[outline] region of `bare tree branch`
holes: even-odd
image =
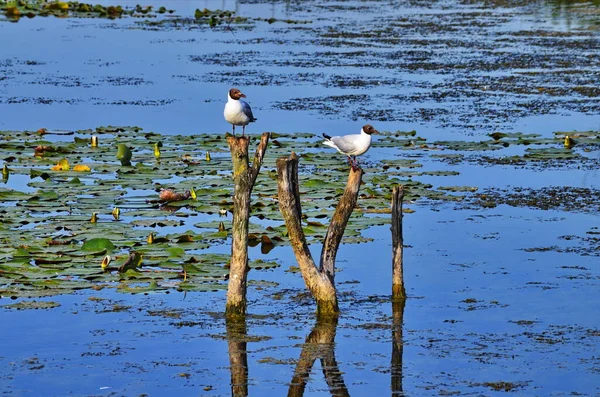
[[[270,137],[270,133],[264,132],[261,136],[260,142],[256,150],[253,161],[250,174],[250,185],[253,187],[258,174],[262,165],[264,156],[266,152],[266,148],[267,148]]]
[[[320,261],[320,270],[326,274],[333,284],[335,277],[335,261],[337,252],[349,219],[356,205],[363,174],[363,170],[359,168],[355,171],[350,169],[347,185],[332,218],[325,238]]]

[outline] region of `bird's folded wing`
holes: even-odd
[[[345,153],[350,154],[356,149],[356,140],[360,135],[348,135],[346,136],[340,136],[332,137],[331,140],[341,151]]]
[[[252,111],[248,103],[244,102],[242,102],[242,110],[245,115],[252,121],[256,120],[253,115]]]

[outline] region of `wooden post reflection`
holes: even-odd
[[[240,317],[235,320],[229,319],[226,320],[226,328],[231,376],[231,393],[232,397],[248,397],[248,372],[247,349],[247,330],[245,317]]]
[[[302,397],[312,368],[316,359],[320,359],[325,378],[332,396],[341,397],[349,397],[349,394],[340,371],[335,355],[335,333],[338,320],[337,317],[328,317],[317,321],[311,332],[306,339],[301,352],[288,392],[288,397]]]
[[[406,300],[404,299],[394,299],[392,302],[393,320],[392,325],[392,348],[391,371],[391,384],[392,396],[403,396],[403,332],[403,319]]]

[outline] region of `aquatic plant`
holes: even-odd
[[[30,0],[20,0],[0,3],[0,11],[3,11],[7,18],[15,20],[24,15],[30,18],[37,16],[54,16],[62,18],[68,17],[79,18],[101,18],[116,19],[124,16],[135,17],[155,17],[159,14],[172,13],[174,10],[168,10],[165,6],[160,7],[158,11],[154,13],[152,5],[145,7],[138,5],[132,8],[119,5],[114,5],[106,6],[99,4],[92,4],[73,1],[66,2],[62,1]]]

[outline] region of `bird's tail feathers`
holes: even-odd
[[[331,141],[329,140],[324,140],[326,141],[321,142],[325,145],[335,149],[338,150],[337,146]]]
[[[322,134],[325,139],[330,140],[332,137],[329,135],[325,133]]]

